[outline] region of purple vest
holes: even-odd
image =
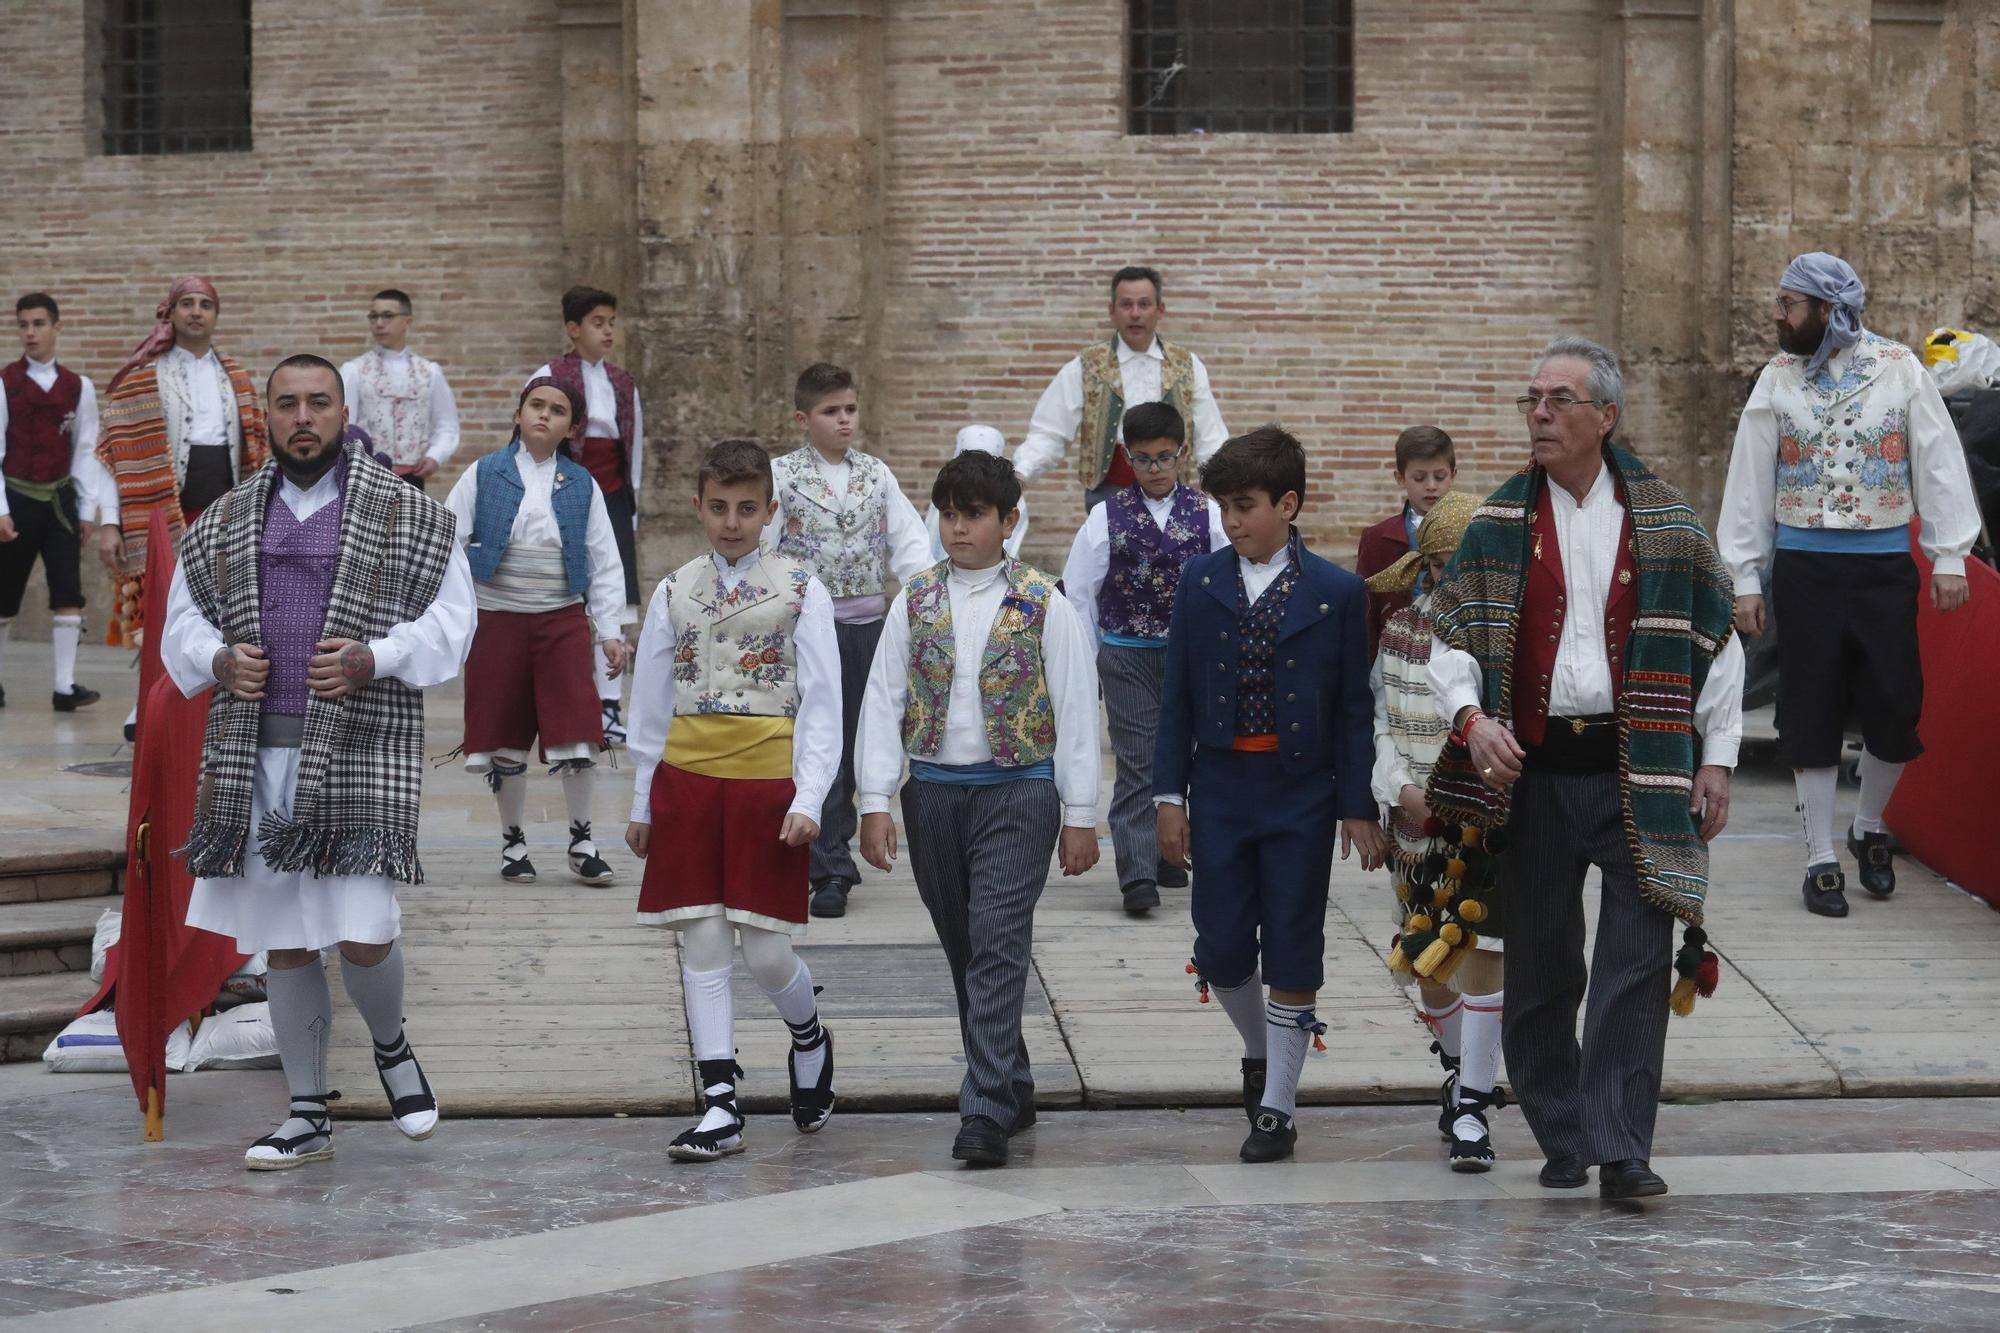
[[[272,486],[260,553],[261,637],[271,665],[263,707],[265,713],[303,717],[308,703],[307,668],[324,630],[340,547],[346,471],[345,458],[336,463],[341,494],[300,523],[281,497],[282,479]]]
[[[1109,543],[1107,575],[1098,597],[1099,628],[1106,633],[1127,637],[1166,640],[1179,578],[1187,559],[1208,552],[1210,536],[1206,497],[1185,484],[1176,488],[1165,528],[1157,526],[1136,484],[1120,490],[1105,502]]]

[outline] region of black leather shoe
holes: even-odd
[[[1242,1083],[1242,1103],[1247,1120],[1254,1124],[1266,1085],[1268,1066],[1268,1059],[1244,1057],[1241,1061]]]
[[[1012,1125],[1006,1133],[1009,1138],[1033,1127],[1037,1122],[1037,1114],[1033,1099],[1032,1089],[1027,1096],[1017,1102],[1019,1109]]]
[[[1189,871],[1183,867],[1162,863],[1156,867],[1155,882],[1162,888],[1180,889],[1190,887]]]
[[[1888,835],[1881,832],[1857,835],[1851,826],[1847,838],[1847,848],[1857,861],[1857,878],[1861,886],[1874,897],[1885,899],[1892,895],[1896,887],[1892,844]]]
[[[102,697],[99,692],[80,685],[74,685],[69,692],[52,692],[52,705],[55,712],[70,712],[98,701]]]
[[[985,1116],[975,1115],[964,1118],[951,1150],[952,1158],[974,1167],[993,1167],[1004,1166],[1009,1158],[1007,1136],[995,1121]]]
[[[810,916],[822,918],[839,918],[845,915],[849,895],[854,887],[853,881],[843,877],[835,876],[822,881],[813,888],[809,906]]]
[[[1813,914],[1835,918],[1842,918],[1848,915],[1848,905],[1844,896],[1844,876],[1836,865],[1829,863],[1809,868],[1802,885],[1802,891],[1806,909]]]
[[[1268,1163],[1293,1156],[1297,1133],[1293,1118],[1261,1105],[1252,1120],[1250,1133],[1241,1146],[1239,1152],[1240,1159],[1247,1163]]]
[[[1132,916],[1144,916],[1161,903],[1157,885],[1152,880],[1138,880],[1122,887],[1123,910]]]
[[[1668,1186],[1664,1180],[1650,1169],[1644,1159],[1627,1159],[1603,1164],[1599,1172],[1600,1196],[1606,1199],[1627,1200],[1659,1196],[1668,1193]]]
[[[1566,1155],[1547,1160],[1539,1172],[1538,1181],[1542,1187],[1553,1189],[1572,1189],[1581,1187],[1589,1183],[1589,1168],[1578,1155]]]

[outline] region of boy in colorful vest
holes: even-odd
[[[849,845],[856,828],[853,754],[862,692],[883,626],[889,577],[904,581],[932,565],[926,526],[884,462],[853,447],[858,432],[859,404],[852,374],[840,367],[818,362],[801,373],[795,385],[795,425],[805,436],[805,445],[773,461],[777,508],[763,534],[763,547],[807,564],[833,597],[843,702],[841,763],[827,798],[811,853],[812,915],[841,917],[859,877]]]
[[[799,1131],[813,1134],[830,1118],[834,1100],[832,1034],[820,1024],[811,974],[791,944],[806,929],[809,852],[824,796],[838,766],[841,682],[832,599],[804,563],[760,549],[760,536],[775,507],[770,458],[755,442],[735,440],[714,445],[699,471],[695,510],[711,548],[659,583],[645,617],[635,665],[629,751],[635,763],[635,788],[626,843],[646,864],[638,907],[639,921],[679,930],[686,1015],[706,1106],[702,1121],[673,1140],[668,1153],[677,1160],[708,1161],[743,1151],[743,1120],[735,1099],[737,1066],[731,981],[734,948],[740,937],[745,963],[790,1029],[791,1114]],[[663,856],[650,860],[656,826]]]
[[[593,639],[618,673],[623,668],[627,647],[618,626],[623,603],[618,553],[604,499],[586,468],[557,451],[583,421],[583,399],[552,377],[531,379],[515,412],[515,439],[465,471],[447,498],[475,580],[479,621],[465,670],[464,758],[467,771],[487,777],[497,799],[503,838],[501,877],[511,883],[536,880],[524,833],[528,753],[539,735],[541,757],[561,776],[569,818],[568,868],[584,884],[609,885],[615,875],[598,854],[591,834],[595,756],[606,744],[591,682]]]
[[[1096,807],[1100,781],[1094,657],[1088,631],[1052,578],[1004,554],[1004,543],[1016,520],[1020,486],[1009,461],[969,451],[942,468],[931,493],[950,558],[909,580],[894,601],[867,679],[856,759],[863,858],[883,872],[890,870],[898,851],[889,805],[908,757],[911,775],[901,794],[915,880],[953,972],[966,1065],[953,1158],[979,1167],[1005,1164],[1009,1137],[1035,1123],[1033,1078],[1021,1029],[1023,998],[1030,968],[1034,910],[1057,847],[1064,875],[1082,874],[1097,862]]]
[[[1448,434],[1435,426],[1414,426],[1403,431],[1396,440],[1394,476],[1405,497],[1399,513],[1363,531],[1359,540],[1354,570],[1365,581],[1417,549],[1418,523],[1453,485],[1456,468],[1454,444]],[[1410,593],[1384,593],[1371,589],[1368,596],[1370,651],[1375,651],[1389,616],[1411,603]]]
[[[1356,576],[1305,550],[1293,522],[1305,493],[1306,461],[1301,443],[1275,425],[1230,440],[1201,468],[1202,487],[1220,507],[1233,550],[1198,556],[1186,562],[1171,619],[1153,778],[1160,860],[1186,867],[1192,839],[1194,956],[1190,964],[1200,988],[1215,995],[1243,1038],[1243,1099],[1252,1130],[1239,1151],[1244,1162],[1269,1162],[1293,1155],[1298,1080],[1309,1045],[1324,1029],[1312,1007],[1323,978],[1324,922],[1336,829],[1346,857],[1351,841],[1367,870],[1382,864],[1387,846],[1370,787],[1372,723],[1363,584]]]
[[[1063,574],[1063,590],[1098,641],[1097,664],[1117,769],[1109,820],[1124,911],[1141,916],[1160,904],[1159,887],[1187,887],[1186,870],[1159,862],[1152,788],[1153,750],[1166,657],[1167,630],[1182,569],[1187,559],[1229,546],[1219,510],[1198,491],[1178,480],[1186,449],[1186,426],[1179,412],[1168,403],[1139,404],[1124,414],[1121,431],[1136,481],[1093,507],[1075,538]]]

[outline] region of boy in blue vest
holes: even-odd
[[[1337,825],[1344,858],[1355,845],[1367,870],[1382,865],[1387,847],[1371,788],[1373,711],[1366,632],[1366,594],[1362,580],[1304,549],[1295,526],[1307,481],[1304,450],[1295,438],[1274,425],[1227,441],[1201,468],[1202,487],[1220,507],[1232,550],[1197,556],[1185,564],[1170,624],[1153,782],[1161,860],[1194,868],[1192,911],[1196,940],[1191,968],[1244,1038],[1243,1099],[1252,1128],[1238,1155],[1246,1162],[1272,1162],[1293,1154],[1298,1079],[1310,1044],[1325,1030],[1312,1009],[1323,978],[1324,920]]]
[[[462,475],[447,499],[475,581],[479,619],[465,668],[465,762],[467,771],[485,776],[497,796],[503,839],[500,876],[509,883],[535,881],[523,831],[528,755],[539,734],[541,757],[561,776],[569,820],[569,871],[587,885],[608,885],[615,875],[595,849],[591,828],[595,757],[605,744],[593,675],[593,641],[600,645],[615,676],[623,669],[627,650],[619,625],[624,602],[623,571],[603,495],[585,467],[557,450],[585,421],[581,394],[550,376],[537,376],[524,388],[515,415],[515,437],[505,448],[486,456]]]
[[[1160,904],[1159,887],[1187,887],[1186,870],[1159,861],[1152,787],[1153,751],[1167,652],[1167,630],[1183,565],[1192,557],[1229,546],[1219,510],[1196,489],[1179,481],[1187,441],[1185,422],[1171,403],[1157,402],[1132,407],[1122,417],[1122,439],[1137,480],[1093,507],[1073,542],[1063,573],[1063,591],[1098,640],[1097,663],[1116,766],[1110,825],[1124,911],[1141,916]]]

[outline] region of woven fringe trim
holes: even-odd
[[[379,827],[329,829],[312,827],[266,813],[258,828],[259,851],[274,871],[309,872],[317,876],[384,876],[403,883],[422,884],[423,876],[414,836]]]
[[[243,874],[248,829],[212,819],[199,818],[193,823],[187,843],[173,853],[185,859],[189,874],[199,878],[236,878]]]

